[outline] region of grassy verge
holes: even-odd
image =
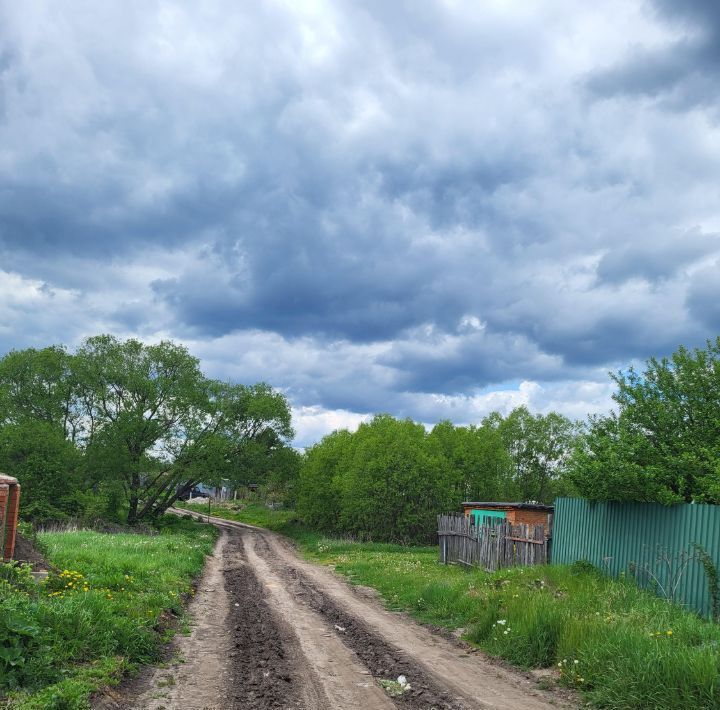
[[[390,608],[409,612],[419,620],[451,629],[465,628],[465,637],[489,653],[525,668],[555,668],[554,682],[580,690],[595,707],[625,709],[720,708],[720,627],[637,588],[632,581],[609,579],[587,565],[516,568],[492,574],[437,564],[437,549],[329,539],[299,526],[292,511],[271,511],[255,505],[239,511],[213,507],[213,515],[264,526],[295,538],[306,557],[331,566],[355,583],[377,588]]]
[[[44,533],[39,536],[39,543],[50,561],[61,570],[38,587],[24,569],[0,568],[0,654],[0,696],[7,694],[0,706],[28,710],[71,710],[89,707],[88,695],[105,684],[116,682],[122,673],[141,664],[157,660],[161,644],[168,634],[168,620],[182,613],[182,601],[192,592],[192,580],[202,569],[205,555],[211,551],[216,535],[215,530],[209,526],[168,516],[157,535],[109,534],[88,531]]]

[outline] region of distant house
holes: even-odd
[[[202,483],[197,483],[192,492],[192,497],[197,497],[197,496],[224,501],[231,497],[231,487],[229,481],[223,479],[220,485],[210,485]]]
[[[510,502],[462,502],[464,516],[472,517],[474,525],[494,525],[501,521],[506,521],[513,524],[543,525],[548,536],[552,526],[553,506],[534,503]]]

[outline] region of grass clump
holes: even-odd
[[[192,580],[201,571],[205,557],[212,549],[216,534],[213,527],[173,518],[162,521],[158,535],[108,534],[91,531],[41,533],[38,539],[48,558],[59,570],[40,585],[27,583],[27,579],[8,579],[12,574],[0,576],[0,705],[10,708],[77,709],[89,707],[88,696],[94,690],[117,679],[124,672],[138,665],[156,660],[169,615],[181,614],[183,601],[192,591]]]

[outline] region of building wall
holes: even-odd
[[[510,522],[514,524],[542,525],[547,528],[548,524],[548,512],[540,510],[520,509],[515,509],[508,512],[507,517]]]
[[[470,507],[466,507],[464,511],[465,517],[470,517],[475,511],[482,510],[481,516],[486,513],[489,516],[504,517],[509,523],[514,524],[543,525],[546,530],[546,534],[549,534],[548,528],[550,523],[548,521],[550,512],[546,511],[529,509],[521,509],[508,507],[504,509],[495,508],[491,509],[482,509]]]

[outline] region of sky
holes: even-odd
[[[249,383],[264,380],[285,392],[292,404],[298,446],[307,446],[335,428],[352,427],[379,411],[432,424],[444,418],[465,425],[523,404],[535,412],[560,411],[575,419],[610,409],[613,388],[608,372],[720,335],[720,4],[715,0],[608,0],[594,4],[567,0],[341,0],[187,1],[0,0],[0,352],[61,342],[72,347],[95,333],[185,343],[211,377]]]

